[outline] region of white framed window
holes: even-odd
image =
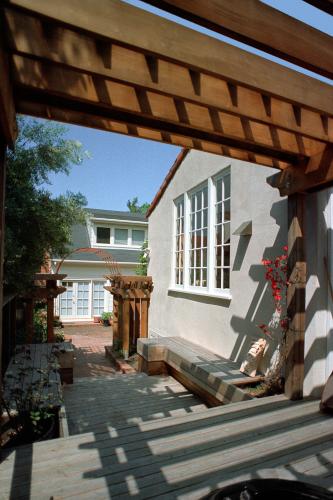
[[[120,228],[115,228],[114,233],[114,243],[118,245],[128,245],[128,229]]]
[[[230,173],[215,178],[215,225],[214,229],[215,235],[215,247],[214,278],[215,282],[214,285],[216,289],[230,289],[230,221],[231,217],[230,210],[231,195],[230,190]]]
[[[96,231],[96,243],[101,244],[110,244],[111,231],[109,227],[107,227],[97,226]]]
[[[143,245],[145,238],[145,231],[140,229],[132,229],[132,245],[139,246],[141,247]]]
[[[175,260],[174,271],[174,277],[175,285],[183,285],[184,281],[184,212],[184,195],[175,203],[175,214],[176,218],[175,231],[175,249],[174,256]]]
[[[189,217],[190,221],[189,230],[189,285],[191,286],[207,288],[207,259],[208,237],[208,186],[206,185],[189,194]]]
[[[217,296],[230,299],[230,231],[231,209],[231,181],[230,168],[226,168],[217,175],[210,178],[204,183],[181,196],[174,201],[174,237],[173,266],[171,288],[190,293]]]

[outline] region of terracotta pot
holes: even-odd
[[[93,322],[95,323],[99,323],[101,320],[101,316],[98,315],[94,315],[93,318]]]

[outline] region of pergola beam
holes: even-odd
[[[217,32],[257,48],[298,65],[329,78],[333,79],[333,67],[332,63],[333,41],[332,37],[258,0],[239,0],[235,1],[223,0],[144,0],[148,3],[196,23]],[[314,1],[309,2],[321,8],[325,7],[332,12],[333,6],[332,2]]]
[[[163,58],[183,65],[193,70],[203,71],[210,75],[218,76],[261,92],[332,116],[333,112],[333,90],[331,86],[225,43],[132,6],[117,0],[100,0],[96,2],[92,0],[59,0],[55,3],[42,0],[10,0],[8,5],[24,8],[54,21],[60,22],[67,26],[75,26],[75,29],[93,33],[102,39],[112,40],[124,46],[134,47],[146,54]]]
[[[104,103],[90,101],[87,99],[72,98],[72,96],[38,88],[20,86],[16,88],[15,94],[19,100],[23,100],[34,103],[80,113],[84,115],[98,116],[105,119],[114,121],[136,127],[141,127],[165,133],[174,134],[196,140],[209,142],[230,148],[242,149],[250,153],[256,154],[278,160],[290,164],[298,165],[299,163],[307,161],[307,157],[301,154],[288,150],[272,147],[249,140],[245,138],[242,139],[217,132],[213,130],[205,130],[201,127],[196,126],[183,122],[182,123],[156,117],[146,112],[137,112],[115,106],[109,106]],[[58,84],[61,85],[62,81],[61,79]]]
[[[0,140],[11,147],[14,145],[17,134],[16,114],[9,72],[8,56],[5,51],[3,39],[3,25],[1,17],[0,19],[0,28],[2,32],[0,35],[0,83],[1,81],[0,90]]]
[[[333,144],[328,144],[322,153],[312,156],[307,165],[297,168],[293,167],[289,167],[281,172],[273,175],[266,180],[273,187],[279,189],[281,196],[290,195],[297,193],[301,193],[310,192],[324,188],[333,184]]]
[[[225,80],[155,57],[143,54],[110,41],[101,41],[90,34],[84,34],[60,25],[50,27],[48,22],[36,16],[29,16],[20,12],[8,10],[5,15],[11,35],[10,48],[13,54],[22,55],[40,61],[45,61],[81,72],[108,79],[121,83],[130,84],[144,90],[156,92],[166,96],[178,98],[187,102],[204,106],[211,112],[225,112],[231,115],[250,119],[256,129],[263,125],[267,126],[266,130],[273,126],[292,133],[300,134],[308,138],[326,141],[333,140],[333,118],[263,94],[239,85],[232,85]],[[129,67],[135,67],[135,71],[129,71]],[[30,33],[34,33],[33,41]]]

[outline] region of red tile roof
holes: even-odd
[[[190,149],[184,147],[178,155],[175,161],[166,176],[163,182],[155,196],[146,214],[146,217],[149,217],[158,204],[163,195],[172,179],[185,158],[190,150]]]

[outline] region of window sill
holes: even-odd
[[[203,290],[193,290],[174,287],[169,287],[168,290],[170,292],[182,294],[194,295],[198,296],[209,297],[216,299],[227,300],[231,301],[232,300],[232,296],[231,292],[225,291],[224,291],[220,293],[207,292]]]

